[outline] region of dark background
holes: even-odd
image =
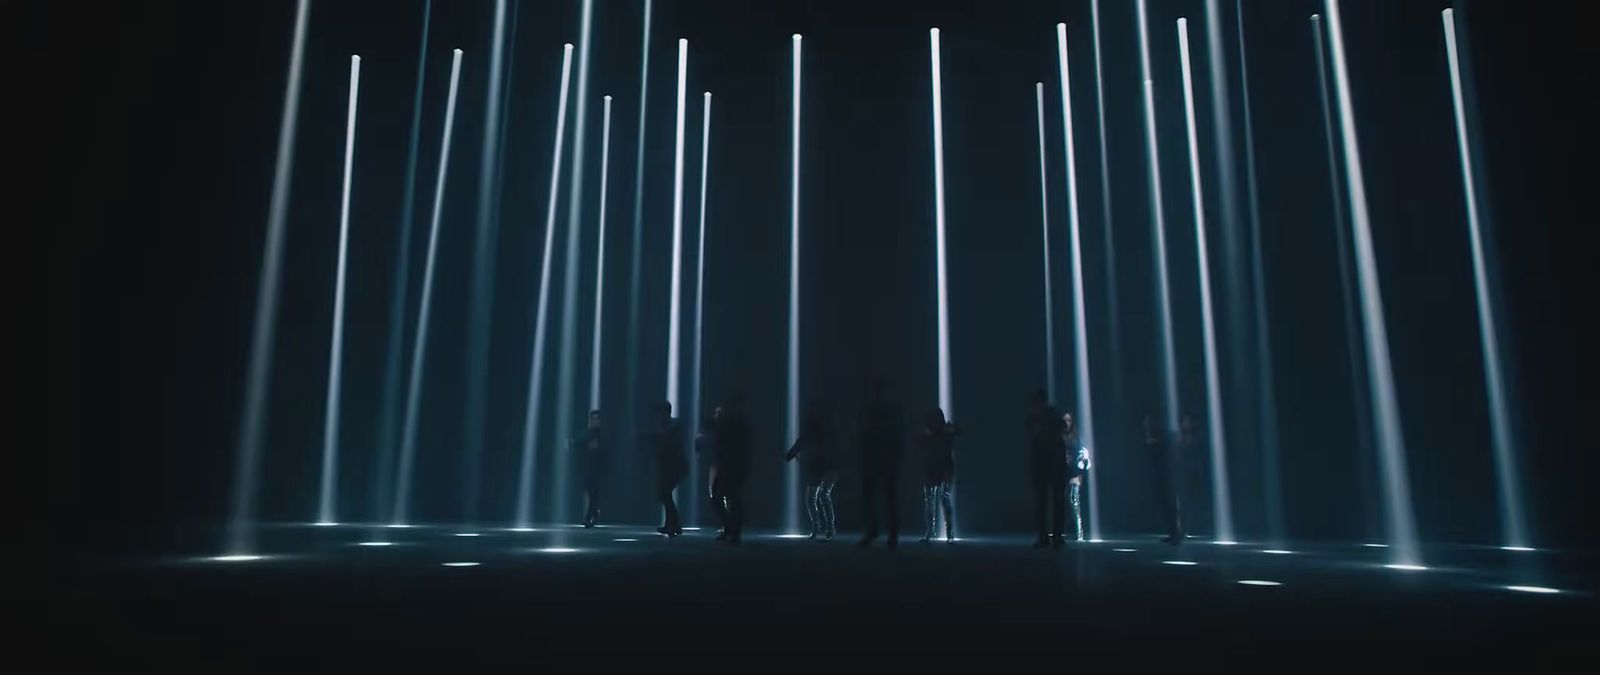
[[[659,3],[655,5],[645,186],[645,300],[638,401],[624,401],[626,279],[639,68],[639,3],[596,3],[584,228],[593,228],[601,94],[616,96],[609,208],[605,408],[638,418],[664,385],[676,37],[690,39],[686,228],[696,223],[700,91],[714,91],[707,281],[705,396],[744,391],[763,452],[750,487],[753,523],[778,525],[787,313],[789,34],[804,33],[802,397],[830,397],[848,420],[866,373],[884,374],[910,412],[936,404],[932,186],[927,27],[942,27],[955,416],[962,425],[960,521],[968,531],[1025,530],[1029,510],[1022,442],[1023,397],[1045,381],[1033,82],[1045,82],[1060,391],[1072,392],[1061,123],[1053,23],[1069,24],[1103,523],[1113,534],[1157,529],[1133,435],[1139,410],[1160,400],[1134,3],[1104,3],[1105,90],[1124,364],[1108,359],[1088,2]],[[27,16],[53,59],[47,99],[74,128],[54,155],[73,194],[52,221],[51,515],[55,551],[212,551],[226,512],[294,3],[119,3],[68,16]],[[1564,2],[1481,3],[1462,8],[1469,27],[1508,358],[1530,520],[1537,544],[1585,543],[1592,534],[1592,406],[1595,221],[1587,201],[1593,186],[1593,58]],[[1347,0],[1342,15],[1419,530],[1427,540],[1499,542],[1471,270],[1438,1]],[[363,55],[348,291],[340,514],[345,521],[371,517],[368,494],[421,2],[319,2],[310,15],[261,496],[264,520],[314,518],[336,245],[349,53]],[[1352,400],[1317,86],[1307,18],[1319,1],[1245,3],[1289,534],[1297,539],[1374,537],[1368,483],[1375,458],[1357,443]],[[435,5],[424,104],[413,267],[419,278],[452,47],[466,50],[440,249],[414,512],[425,523],[459,518],[459,442],[469,264],[493,3],[444,1]],[[522,2],[510,84],[482,509],[487,522],[511,518],[562,41],[577,42],[577,3]],[[1183,408],[1204,420],[1198,293],[1174,18],[1190,16],[1213,248],[1219,233],[1202,2],[1151,2],[1151,28]],[[1258,538],[1264,524],[1247,397],[1230,396],[1230,458],[1240,535]],[[627,452],[608,517],[651,522],[642,455]],[[594,240],[584,240],[579,382],[586,383]],[[843,524],[856,523],[852,483],[841,486]],[[1126,400],[1110,399],[1119,371]],[[104,536],[76,535],[91,522]]]

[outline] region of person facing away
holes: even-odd
[[[722,532],[717,540],[737,545],[741,540],[744,515],[744,487],[749,475],[751,433],[750,426],[737,396],[730,396],[726,403],[714,409],[713,437],[710,446],[713,453],[712,464],[714,473],[711,485],[711,505],[722,523]]]
[[[654,456],[656,467],[656,492],[664,514],[664,524],[656,530],[660,533],[672,537],[682,534],[683,530],[674,496],[674,492],[687,469],[683,446],[684,440],[679,420],[673,417],[671,403],[664,401],[654,405],[655,421],[644,434],[647,446]]]
[[[886,383],[882,379],[874,378],[868,381],[866,397],[858,417],[856,440],[860,453],[862,474],[861,492],[864,511],[865,531],[859,546],[869,546],[879,535],[878,509],[881,507],[887,520],[887,545],[892,548],[898,545],[899,519],[897,504],[898,471],[904,444],[903,422],[899,409],[888,398]]]
[[[1071,413],[1063,413],[1062,418],[1062,439],[1070,461],[1068,488],[1074,538],[1081,542],[1085,540],[1082,513],[1082,502],[1081,497],[1090,467],[1089,451],[1080,441],[1074,419]]]
[[[1144,444],[1151,468],[1153,488],[1168,535],[1162,541],[1174,545],[1180,545],[1184,538],[1179,512],[1180,497],[1177,488],[1178,458],[1167,438],[1167,433],[1162,429],[1153,413],[1145,413],[1142,424]]]
[[[834,504],[832,493],[838,480],[836,449],[830,421],[831,414],[826,403],[813,401],[808,404],[802,417],[798,436],[785,454],[785,462],[799,458],[804,485],[806,506],[812,529],[810,540],[831,541],[836,534]]]
[[[954,441],[960,430],[958,426],[946,420],[942,409],[935,408],[928,412],[917,433],[923,464],[923,495],[924,515],[926,526],[925,535],[920,541],[924,543],[931,541],[937,534],[937,522],[941,507],[944,518],[946,542],[954,542],[952,485],[955,472]]]
[[[1037,534],[1034,548],[1061,547],[1065,523],[1065,505],[1067,478],[1066,448],[1062,438],[1062,417],[1041,388],[1031,393],[1026,426],[1029,448],[1030,473],[1035,505],[1035,522]]]
[[[601,412],[597,409],[589,411],[586,430],[571,443],[578,452],[582,487],[586,500],[586,507],[583,523],[584,528],[594,528],[600,513],[600,499],[601,485],[609,470],[609,457],[606,450],[601,423]]]

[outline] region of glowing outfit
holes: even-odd
[[[954,441],[960,430],[956,425],[947,423],[939,413],[936,420],[930,418],[930,423],[921,430],[919,439],[923,462],[923,499],[926,528],[922,543],[937,537],[937,521],[942,508],[945,524],[945,536],[947,541],[954,541],[952,484],[955,472]]]

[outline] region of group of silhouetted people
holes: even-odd
[[[929,410],[908,434],[900,408],[891,400],[883,380],[870,379],[850,439],[859,458],[863,535],[859,544],[867,547],[886,531],[886,544],[895,547],[899,536],[898,486],[908,438],[912,441],[920,461],[925,543],[938,538],[941,515],[945,541],[955,542],[953,487],[956,475],[956,441],[963,431],[939,407]],[[1084,540],[1081,497],[1090,467],[1089,449],[1080,444],[1072,415],[1058,411],[1042,390],[1031,394],[1026,425],[1028,466],[1033,496],[1037,547],[1060,547],[1068,537]],[[734,544],[741,542],[745,517],[745,490],[751,470],[752,430],[739,396],[734,395],[715,406],[693,436],[693,453],[706,459],[709,489],[705,497],[722,525],[716,540]],[[830,541],[837,535],[837,517],[833,494],[840,477],[841,442],[834,432],[830,405],[814,400],[803,410],[796,439],[784,454],[785,461],[798,461],[804,485],[803,497],[813,540]],[[658,533],[674,538],[684,532],[675,493],[691,466],[685,445],[689,438],[668,401],[653,406],[654,417],[638,438],[655,465],[654,489],[664,515]],[[580,455],[580,475],[586,503],[582,526],[594,527],[599,519],[601,488],[611,464],[598,410],[590,411],[586,431],[571,443]],[[1176,485],[1177,458],[1149,416],[1145,416],[1146,446],[1151,456],[1162,515],[1169,527],[1169,542],[1182,540]]]

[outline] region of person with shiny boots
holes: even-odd
[[[1066,449],[1062,435],[1062,418],[1043,390],[1035,390],[1030,398],[1030,408],[1026,424],[1029,452],[1030,472],[1035,505],[1035,522],[1037,533],[1034,548],[1061,547],[1064,528],[1067,473]]]
[[[809,540],[830,542],[836,533],[833,491],[838,480],[835,446],[827,404],[818,401],[809,403],[801,421],[798,436],[785,455],[785,462],[799,458],[805,490],[804,497],[812,529]]]
[[[958,426],[946,420],[942,409],[933,408],[917,431],[917,437],[923,461],[923,499],[926,528],[921,543],[927,543],[937,536],[937,524],[941,506],[945,527],[946,542],[954,542],[952,485],[955,473],[954,442],[960,431]]]
[[[1075,541],[1085,541],[1082,512],[1082,493],[1087,480],[1087,473],[1090,468],[1089,449],[1080,443],[1076,426],[1071,413],[1064,413],[1062,417],[1062,438],[1070,459],[1068,489],[1068,499],[1072,514],[1073,529]]]

